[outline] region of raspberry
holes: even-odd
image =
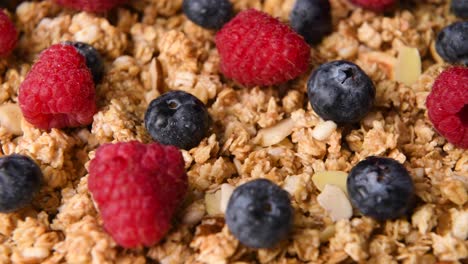
[[[39,128],[45,129],[81,126],[91,124],[96,111],[95,92],[95,87],[91,72],[87,67],[85,58],[72,45],[62,44],[56,44],[41,53],[38,60],[34,65],[19,88],[19,105],[26,120],[30,123]]]
[[[0,57],[8,56],[15,47],[17,42],[17,35],[18,37],[17,31],[14,24],[13,23],[4,11],[0,9]]]
[[[378,12],[386,11],[387,10],[391,8],[396,4],[396,0],[349,0],[353,3],[363,8]]]
[[[126,2],[128,1],[126,0],[55,0],[56,3],[63,6],[79,10],[82,10],[90,12],[100,12],[107,11],[117,6]]]
[[[253,9],[249,9],[240,13],[224,26],[217,34],[215,40],[221,61],[221,71],[228,77],[233,79],[241,84],[248,86],[259,85],[269,85],[278,84],[295,78],[306,71],[308,67],[310,55],[310,48],[301,36],[292,30],[291,28],[265,13]]]
[[[157,143],[145,144],[134,141],[125,143],[107,144],[103,145],[97,149],[95,157],[89,164],[89,173],[88,186],[99,209],[104,223],[104,227],[119,245],[128,248],[136,247],[141,245],[150,246],[158,242],[165,234],[169,230],[172,216],[186,194],[188,183],[187,176],[184,169],[184,161],[181,153],[175,146],[167,146]]]
[[[468,149],[468,68],[464,67],[453,67],[444,71],[438,76],[426,101],[429,118],[436,130],[451,143],[461,148]]]

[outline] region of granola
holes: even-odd
[[[33,204],[17,212],[0,215],[0,263],[313,263],[466,263],[468,255],[468,152],[446,142],[432,127],[426,115],[425,100],[438,73],[447,67],[434,50],[435,37],[442,27],[457,20],[449,11],[449,0],[410,0],[394,13],[383,15],[353,7],[347,0],[331,0],[334,31],[312,50],[312,69],[326,61],[344,59],[358,63],[371,78],[377,88],[376,106],[357,127],[349,129],[319,118],[307,102],[306,89],[307,74],[277,87],[241,87],[223,77],[218,70],[219,57],[213,42],[214,32],[199,27],[186,19],[181,10],[182,0],[138,0],[101,15],[63,9],[49,0],[20,2],[9,11],[22,34],[14,54],[0,60],[0,155],[19,153],[32,157],[40,166],[45,176],[45,183]],[[162,242],[149,248],[125,249],[118,246],[106,232],[87,188],[87,165],[97,147],[103,143],[136,140],[146,142],[152,141],[143,126],[144,111],[151,100],[168,90],[183,90],[193,94],[207,105],[213,121],[213,133],[202,141],[199,146],[183,153],[190,184],[190,192],[170,231]],[[41,131],[22,120],[11,117],[17,102],[18,88],[40,51],[51,45],[65,40],[82,41],[93,45],[104,56],[106,71],[103,81],[97,86],[99,112],[95,115],[92,126],[68,130]],[[319,171],[349,171],[353,165],[370,154],[391,157],[403,163],[413,178],[419,202],[412,215],[406,219],[378,222],[354,212],[354,217],[338,220],[318,203],[319,191],[310,178]],[[294,230],[289,239],[273,249],[254,250],[243,246],[231,235],[223,219],[226,201],[233,187],[256,178],[268,178],[290,192],[295,212]],[[399,51],[406,47],[416,48],[420,56],[422,72],[416,74],[417,80],[401,83],[395,76]],[[235,11],[256,7],[287,22],[294,0],[232,0]]]

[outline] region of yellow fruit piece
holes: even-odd
[[[348,174],[346,172],[338,171],[321,171],[323,172],[318,172],[313,175],[312,180],[316,187],[321,191],[323,191],[325,187],[325,185],[329,184],[334,185],[338,187],[347,195],[347,191],[346,184]]]
[[[416,82],[419,78],[422,70],[420,54],[417,48],[406,47],[402,47],[399,51],[398,57],[397,58],[397,62],[395,66],[394,71],[395,80],[409,86]]]

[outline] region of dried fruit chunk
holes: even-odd
[[[394,69],[395,73],[394,72],[395,80],[402,83],[406,85],[411,85],[416,82],[419,78],[421,74],[422,69],[421,64],[421,58],[419,52],[417,48],[407,47],[402,47],[399,52],[396,65]]]
[[[322,192],[317,196],[317,200],[320,205],[328,212],[332,220],[336,221],[344,219],[350,219],[352,216],[352,207],[350,202],[345,194],[340,187],[330,184],[326,184]]]
[[[331,184],[336,186],[340,188],[346,195],[347,193],[347,189],[346,185],[347,179],[348,174],[346,172],[338,171],[320,171],[322,172],[318,172],[313,175],[312,180],[316,187],[322,192],[327,184]]]

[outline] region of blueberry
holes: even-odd
[[[225,218],[229,229],[234,236],[243,244],[252,248],[269,248],[273,247],[279,242],[287,237],[291,231],[293,220],[293,210],[288,193],[270,181],[265,179],[257,179],[241,185],[235,189],[228,202]]]
[[[93,76],[93,79],[95,83],[99,83],[102,79],[104,72],[104,66],[102,58],[99,53],[95,48],[88,44],[81,42],[76,42],[66,41],[65,44],[70,45],[71,45],[76,48],[76,49],[81,55],[85,57],[87,67],[89,68]]]
[[[461,64],[468,65],[468,20],[463,22],[456,22],[442,29],[442,30],[438,35],[436,41],[436,49],[439,55],[447,62],[455,64],[459,63]]]
[[[371,80],[361,68],[352,62],[344,61],[333,61],[328,63],[323,64],[313,72],[308,81],[307,86],[309,100],[314,110],[319,116],[325,120],[331,120],[338,123],[353,123],[358,121],[366,115],[372,107],[375,96],[375,88]]]
[[[372,156],[360,162],[352,168],[347,179],[347,188],[349,196],[354,206],[358,208],[361,213],[379,220],[395,219],[405,214],[412,208],[414,195],[414,186],[411,178],[404,166],[397,161],[389,158],[376,157]]]
[[[190,149],[198,145],[202,139],[206,136],[209,130],[211,121],[210,117],[204,104],[196,97],[188,93],[181,91],[171,91],[160,96],[152,101],[148,107],[144,118],[146,128],[154,140],[166,145],[174,145],[181,149]]]
[[[289,18],[291,27],[297,32],[304,37],[307,43],[312,45],[320,42],[324,36],[328,35],[332,30],[332,26],[331,9],[329,0],[297,0],[293,8]]]
[[[218,29],[220,28],[231,19],[233,11],[231,3],[227,0],[183,0],[183,11],[190,21],[202,27],[209,29]]]
[[[6,213],[7,212],[11,212],[30,204],[35,194],[39,191],[42,180],[42,173],[40,169],[31,158],[22,155],[14,154],[12,155],[0,157],[0,212]]]
[[[457,16],[461,18],[468,18],[468,0],[452,0],[451,3],[451,11]]]

